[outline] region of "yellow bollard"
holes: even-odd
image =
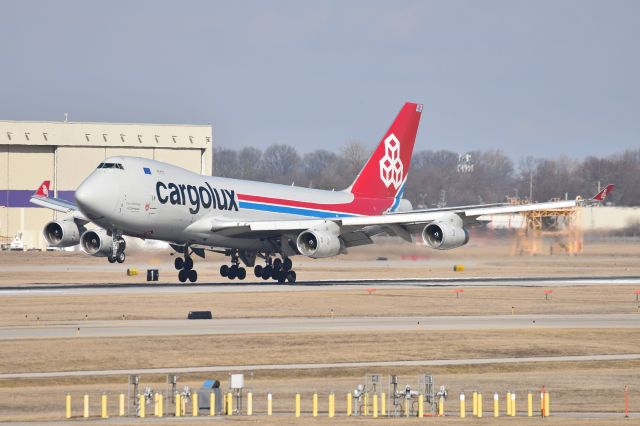
[[[516,396],[515,392],[511,394],[511,416],[516,416],[517,411],[516,408]]]
[[[329,411],[328,416],[329,418],[333,418],[335,415],[335,394],[333,393],[332,392],[329,396]]]
[[[509,390],[506,395],[506,414],[507,416],[511,416],[511,393]]]
[[[472,394],[472,414],[473,416],[477,416],[477,393],[475,390]]]
[[[460,418],[465,418],[466,416],[466,407],[465,394],[463,393],[461,393],[459,398],[460,402]]]
[[[533,411],[533,403],[532,392],[529,391],[527,398],[527,415],[528,417],[532,417]]]
[[[550,408],[549,393],[547,392],[545,392],[544,397],[544,416],[547,417],[550,415]]]
[[[158,417],[163,417],[164,415],[164,395],[162,394],[158,394]]]
[[[444,416],[444,397],[441,396],[439,399],[438,404],[438,415],[440,416]]]
[[[197,417],[199,413],[198,395],[197,393],[193,393],[192,396],[192,415],[193,417]]]
[[[381,394],[381,416],[386,416],[386,394],[387,393],[383,392]]]
[[[314,393],[312,397],[312,415],[313,417],[317,417],[318,415],[318,397],[317,393]]]
[[[230,391],[228,394],[227,392],[227,414],[228,416],[232,416],[233,414],[233,395]]]
[[[122,417],[125,415],[125,396],[122,392],[119,396],[119,416]]]
[[[477,410],[477,417],[482,419],[483,413],[482,393],[478,393],[477,400],[477,405],[478,403]]]
[[[272,394],[269,392],[267,396],[267,415],[270,416],[272,415]]]
[[[67,394],[65,398],[65,418],[69,419],[70,417],[71,419],[71,395],[69,394]]]
[[[158,399],[159,401],[158,393],[154,393],[154,416],[158,416],[158,412],[159,404]]]
[[[364,396],[363,400],[364,400],[363,414],[364,416],[368,416],[369,415],[368,408],[368,393],[365,393]]]
[[[248,392],[247,397],[247,416],[252,416],[253,412],[252,397],[253,397],[252,392]]]
[[[87,394],[85,394],[83,400],[83,416],[84,418],[88,418],[89,416],[89,395]]]
[[[405,399],[404,402],[404,413],[406,417],[409,417],[409,404],[407,399]]]
[[[373,396],[373,414],[372,412],[373,418],[378,418],[378,396],[379,395],[375,394]]]
[[[180,393],[176,393],[175,396],[175,417],[181,417],[181,405],[182,407],[181,399],[181,395]]]
[[[300,417],[300,409],[301,401],[300,403],[301,397],[299,393],[298,392],[295,396],[295,417],[298,418]]]
[[[209,415],[211,416],[215,416],[216,414],[215,409],[216,401],[216,397],[214,392],[211,392],[210,395],[210,406]]]
[[[493,397],[494,401],[494,417],[499,417],[499,396],[497,392],[495,392]]]
[[[352,414],[352,395],[349,391],[346,396],[346,402],[347,406],[346,413],[347,411],[347,416],[351,416]]]
[[[138,395],[139,407],[139,417],[141,418],[145,418],[146,414],[145,409],[146,411],[145,400],[145,396],[141,394]]]
[[[419,396],[418,403],[418,416],[419,418],[423,418],[424,416],[424,397],[421,393]]]
[[[107,409],[107,396],[104,392],[101,398],[101,418],[106,419],[108,418]]]

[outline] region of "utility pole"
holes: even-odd
[[[532,197],[533,189],[533,170],[530,170],[529,183],[529,203],[532,203],[533,201]]]

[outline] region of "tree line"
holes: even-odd
[[[508,197],[545,201],[556,198],[590,197],[596,193],[599,181],[602,187],[608,183],[616,183],[616,189],[607,201],[620,206],[640,206],[640,148],[604,157],[591,156],[578,160],[563,156],[556,158],[522,157],[517,164],[500,150],[473,151],[461,154],[445,150],[435,151],[427,150],[414,152],[404,195],[414,206],[427,207],[505,202]],[[215,147],[213,155],[213,174],[219,176],[276,183],[322,189],[342,190],[350,185],[369,157],[373,149],[357,141],[348,141],[338,153],[322,149],[302,154],[290,145],[274,144],[262,151],[252,147],[237,149]]]

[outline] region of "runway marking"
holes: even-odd
[[[431,360],[403,360],[381,361],[325,363],[279,364],[268,364],[190,367],[107,370],[81,371],[38,372],[26,373],[8,373],[0,374],[0,379],[48,378],[67,377],[106,376],[140,374],[202,373],[211,372],[278,370],[351,368],[370,367],[445,366],[468,365],[503,364],[524,363],[602,361],[640,360],[640,353],[638,354],[588,355],[564,356],[551,356],[504,358],[445,359]]]

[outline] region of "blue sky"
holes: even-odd
[[[3,1],[0,31],[0,119],[35,120],[61,120],[67,111],[72,121],[149,122],[166,123],[212,123],[215,143],[227,147],[257,146],[262,149],[273,143],[287,143],[306,153],[318,148],[337,150],[350,138],[374,146],[406,99],[425,103],[416,149],[447,149],[457,152],[488,148],[501,149],[515,159],[529,154],[540,157],[602,155],[640,147],[640,1],[588,1],[506,1],[107,1]]]

